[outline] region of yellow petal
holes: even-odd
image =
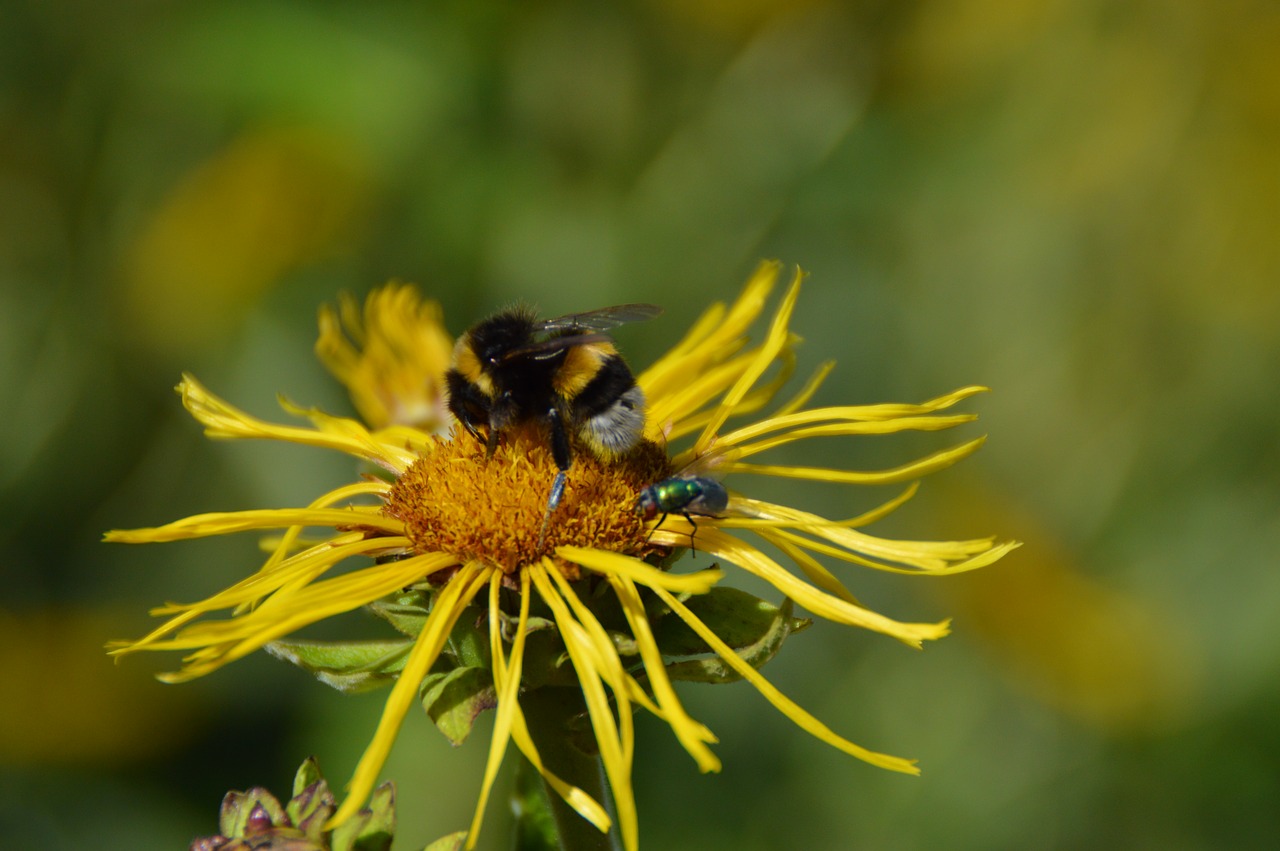
[[[370,292],[362,309],[348,293],[340,297],[340,314],[325,306],[319,312],[320,334],[315,346],[316,355],[348,389],[354,405],[366,423],[378,430],[396,424],[413,426],[421,431],[446,434],[451,420],[445,404],[444,375],[450,364],[453,341],[444,329],[439,303],[422,299],[414,286],[393,282]]]
[[[780,465],[759,465],[727,460],[718,467],[723,474],[736,473],[747,473],[851,484],[871,485],[888,484],[919,478],[951,466],[979,449],[986,440],[985,436],[933,454],[905,465],[887,470],[869,472]]]
[[[376,441],[357,421],[338,418],[323,418],[324,430],[275,425],[253,417],[215,396],[189,374],[184,374],[177,389],[187,410],[205,426],[205,434],[212,438],[225,439],[259,438],[279,440],[341,451],[399,472],[412,462],[414,453],[397,446]]]
[[[641,374],[637,380],[649,400],[660,400],[675,389],[686,385],[689,375],[701,375],[710,366],[732,356],[745,344],[744,334],[763,309],[768,295],[775,283],[781,264],[768,261],[759,265],[730,309],[721,303],[712,304],[680,343],[666,355]]]
[[[869,422],[885,422],[904,419],[932,419],[931,415],[981,392],[987,392],[987,387],[970,386],[918,405],[894,403],[885,404],[842,406],[830,406],[799,411],[782,410],[773,416],[721,436],[721,442],[740,443],[774,431],[827,421]],[[976,415],[964,415],[971,419],[976,419]]]
[[[809,580],[823,590],[854,605],[861,605],[857,598],[827,569],[801,548],[768,530],[761,530],[758,534],[768,542],[777,547],[799,567]]]
[[[251,612],[226,620],[196,622],[171,639],[155,642],[149,649],[199,649],[189,657],[190,662],[179,672],[160,676],[165,682],[181,682],[193,679],[257,650],[267,643],[331,616],[351,611],[408,585],[430,572],[457,563],[453,556],[433,554],[354,571],[326,581],[313,583],[300,590],[287,594],[277,593]]]
[[[826,361],[821,364],[799,392],[776,412],[775,417],[786,416],[800,409],[815,393],[835,366],[835,361]]]
[[[432,609],[387,700],[374,737],[361,758],[350,782],[347,796],[325,827],[331,830],[346,821],[361,808],[372,791],[406,714],[413,703],[423,679],[438,657],[453,626],[479,590],[488,580],[488,570],[474,564],[466,564],[458,571],[437,595]]]
[[[498,599],[504,575],[499,571],[493,571],[489,585],[489,611],[490,645],[497,709],[484,776],[473,819],[468,833],[467,848],[473,848],[478,838],[486,805],[510,739],[520,683],[531,593],[528,571],[521,571],[520,611],[509,664],[505,661],[501,633],[502,612]]]
[[[893,637],[913,647],[919,648],[922,641],[940,638],[948,633],[946,622],[936,624],[899,622],[823,592],[804,582],[753,547],[737,539],[716,530],[709,529],[704,532],[700,528],[698,536],[699,545],[712,555],[729,561],[767,581],[784,594],[816,615],[838,623],[861,627]]]
[[[755,669],[744,661],[677,599],[664,589],[655,588],[654,592],[737,673],[750,683],[773,705],[800,727],[822,741],[842,751],[878,767],[910,774],[920,774],[915,761],[875,752],[861,747],[839,736],[780,692]]]
[[[723,572],[715,569],[705,570],[690,574],[673,574],[659,570],[640,560],[629,556],[595,549],[570,546],[557,547],[557,555],[602,574],[623,576],[647,586],[658,585],[678,593],[706,593],[724,576]]]
[[[528,731],[522,712],[517,704],[513,711],[512,739],[523,754],[552,788],[573,809],[602,833],[607,833],[612,825],[612,820],[603,806],[579,787],[570,785],[546,768]]]
[[[725,395],[711,420],[707,424],[694,446],[695,456],[706,452],[724,422],[758,379],[773,362],[789,338],[787,326],[797,298],[803,274],[798,270],[776,313],[766,338],[757,351],[755,361],[745,370],[736,383]]]
[[[745,529],[772,528],[787,526],[802,526],[793,520],[777,519],[760,519],[761,507],[770,505],[761,501],[751,500],[735,495],[731,495],[729,512],[723,517],[714,518],[714,524],[720,528],[741,528]],[[899,495],[874,508],[852,518],[824,522],[822,526],[840,526],[850,528],[866,526],[883,518],[914,497],[919,488],[919,481],[912,483]]]
[[[617,721],[611,703],[603,687],[608,670],[595,664],[600,654],[612,651],[612,641],[607,649],[592,640],[586,628],[572,616],[564,599],[548,576],[560,574],[553,565],[549,567],[542,565],[528,568],[541,597],[551,609],[579,679],[606,775],[614,794],[622,840],[625,848],[632,851],[638,847],[638,820],[631,782],[631,713],[624,687],[615,681],[611,686],[617,706]]]
[[[141,639],[131,642],[113,642],[112,655],[120,655],[148,648],[166,635],[171,634],[201,614],[242,605],[250,601],[256,602],[296,577],[313,578],[347,557],[360,554],[373,548],[370,542],[359,540],[353,543],[335,546],[333,541],[318,545],[283,562],[274,571],[256,573],[223,591],[195,604],[170,604],[151,610],[154,615],[175,614],[177,615]]]
[[[337,528],[364,528],[380,531],[390,535],[403,535],[404,527],[400,520],[382,515],[377,507],[348,507],[339,509],[323,508],[319,509],[299,508],[253,510],[199,514],[157,527],[109,531],[103,539],[110,542],[141,543],[173,541],[233,533],[247,530],[281,528],[296,526],[325,526]]]
[[[954,427],[975,420],[977,415],[963,414],[944,417],[906,417],[889,420],[845,422],[839,422],[792,429],[781,434],[749,443],[741,442],[734,436],[723,436],[717,441],[716,448],[721,451],[731,450],[730,458],[736,459],[753,455],[789,443],[813,438],[897,433],[904,430],[935,431]]]
[[[708,728],[688,716],[678,698],[666,673],[665,665],[649,624],[648,614],[633,582],[625,577],[610,575],[609,580],[613,586],[636,641],[652,689],[659,704],[664,710],[664,718],[688,753],[694,758],[702,772],[720,771],[721,763],[705,744],[718,741]]]
[[[810,550],[879,569],[880,563],[860,558],[860,554],[906,565],[928,573],[948,573],[957,571],[961,565],[976,557],[981,556],[996,546],[992,538],[973,539],[954,541],[917,541],[884,539],[850,528],[850,524],[830,522],[817,515],[795,509],[754,500],[741,500],[746,509],[765,519],[789,521],[793,529],[823,538],[835,544],[835,548],[811,541],[780,526],[773,527],[776,534]]]
[[[337,503],[363,496],[373,496],[382,497],[390,490],[390,484],[380,481],[363,481],[343,486],[327,493],[310,503],[307,507],[311,509],[329,507]],[[288,529],[270,548],[271,554],[259,572],[267,572],[277,563],[287,557],[301,537],[305,527],[295,526]]]

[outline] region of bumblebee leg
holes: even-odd
[[[557,473],[553,481],[548,501],[547,510],[547,516],[557,508],[562,498],[564,492],[566,481],[566,473],[562,470]]]
[[[445,376],[448,389],[448,408],[458,422],[478,441],[484,441],[477,427],[481,423],[488,424],[490,400],[465,380],[459,372],[451,369]]]
[[[567,471],[572,463],[572,456],[569,435],[565,425],[564,418],[559,410],[553,407],[546,412],[546,420],[550,434],[551,448],[554,461],[561,472]]]
[[[565,427],[563,418],[557,408],[552,407],[547,411],[546,419],[550,434],[553,459],[559,469],[553,482],[543,520],[538,543],[539,551],[543,546],[551,515],[558,506],[563,496],[566,484],[566,473],[572,461],[571,449],[568,434]]]
[[[551,489],[540,532],[537,548],[541,550],[545,542],[546,534],[551,516],[561,500],[564,492],[566,481],[566,474],[564,470],[560,470],[555,476]]]

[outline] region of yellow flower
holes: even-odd
[[[762,312],[780,271],[773,263],[760,266],[733,306],[713,305],[673,350],[637,378],[648,399],[646,441],[624,458],[605,463],[580,452],[569,471],[567,492],[538,548],[546,495],[556,468],[543,438],[522,432],[507,436],[492,457],[464,431],[452,439],[410,426],[392,412],[412,408],[422,384],[393,381],[400,364],[416,360],[412,347],[366,372],[335,340],[332,317],[322,319],[321,347],[346,352],[326,359],[350,387],[369,425],[287,405],[289,412],[309,419],[310,427],[281,426],[255,419],[212,395],[190,375],[178,387],[185,406],[214,438],[270,438],[336,449],[382,468],[386,473],[337,488],[304,507],[197,515],[156,528],[109,532],[107,540],[138,543],[175,540],[250,530],[285,530],[263,567],[237,584],[200,602],[155,609],[170,620],[142,639],[117,644],[113,652],[187,650],[182,668],[161,678],[172,683],[201,676],[321,619],[370,604],[408,588],[430,588],[432,605],[398,670],[383,716],[333,823],[349,818],[369,796],[402,721],[457,624],[477,621],[464,613],[476,600],[485,612],[497,709],[487,767],[468,841],[472,847],[500,764],[511,741],[573,810],[604,832],[613,824],[604,803],[555,775],[543,762],[520,707],[528,636],[552,621],[580,688],[616,807],[619,836],[627,849],[638,847],[638,823],[631,779],[634,750],[633,708],[641,707],[664,720],[703,772],[719,770],[710,730],[684,712],[652,620],[656,608],[688,629],[731,675],[746,679],[796,724],[830,745],[882,768],[917,774],[914,761],[869,751],[843,738],[780,693],[746,660],[695,613],[697,599],[723,576],[717,568],[679,575],[665,570],[673,554],[687,545],[766,580],[813,615],[886,634],[914,647],[948,633],[947,623],[903,623],[863,607],[816,555],[899,573],[952,574],[989,564],[1017,545],[985,538],[961,541],[890,541],[859,530],[911,498],[916,485],[874,511],[840,522],[734,494],[723,516],[690,518],[677,514],[647,522],[634,510],[641,489],[676,473],[722,476],[742,472],[863,484],[911,481],[962,459],[980,446],[981,437],[894,469],[877,472],[753,464],[745,460],[776,446],[813,437],[944,429],[973,420],[973,415],[942,412],[985,388],[969,387],[920,404],[804,408],[829,366],[775,414],[748,426],[725,431],[727,420],[767,405],[790,370],[795,339],[787,327],[801,283],[796,274],[759,345],[748,346],[747,329]],[[402,321],[385,313],[393,308],[436,323],[405,290],[390,289],[370,297],[365,314],[365,352],[375,351]],[[800,576],[733,532],[747,529],[786,554]],[[307,526],[332,530],[322,542],[303,545],[301,535]],[[419,362],[441,373],[444,368],[435,342]],[[666,443],[697,432],[691,446],[671,457]],[[339,574],[333,569],[353,556],[374,561]],[[606,588],[612,619],[607,625],[599,603]],[[777,363],[779,375],[762,385],[763,375]],[[351,308],[348,330],[360,334]],[[437,341],[439,326],[421,337]],[[199,618],[226,609],[223,619]]]
[[[366,300],[363,313],[352,297],[343,293],[337,313],[326,304],[319,314],[320,334],[314,350],[321,361],[349,390],[353,403],[365,422],[376,428],[402,424],[435,434],[446,434],[451,424],[442,377],[450,362],[452,341],[443,327],[440,306],[434,301],[422,302],[412,285],[394,283],[373,291]]]

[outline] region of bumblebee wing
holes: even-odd
[[[658,316],[663,312],[662,308],[656,305],[644,303],[632,303],[609,307],[587,312],[567,315],[538,322],[539,328],[544,331],[573,330],[582,329],[596,331],[603,331],[626,323],[649,320]]]
[[[563,351],[576,346],[586,345],[612,341],[606,334],[591,334],[567,335],[540,341],[513,349],[505,353],[502,358],[503,362],[526,358],[537,360],[543,360],[548,359]]]

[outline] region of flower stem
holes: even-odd
[[[617,822],[612,797],[599,755],[583,751],[578,745],[594,744],[589,735],[575,733],[571,725],[572,719],[585,717],[586,709],[580,690],[575,688],[543,687],[521,696],[520,706],[532,737],[545,767],[566,782],[578,787],[602,804]],[[543,779],[537,770],[521,755],[514,792],[517,819],[514,849],[520,851],[621,851],[621,842],[616,828],[604,835],[570,807]]]

